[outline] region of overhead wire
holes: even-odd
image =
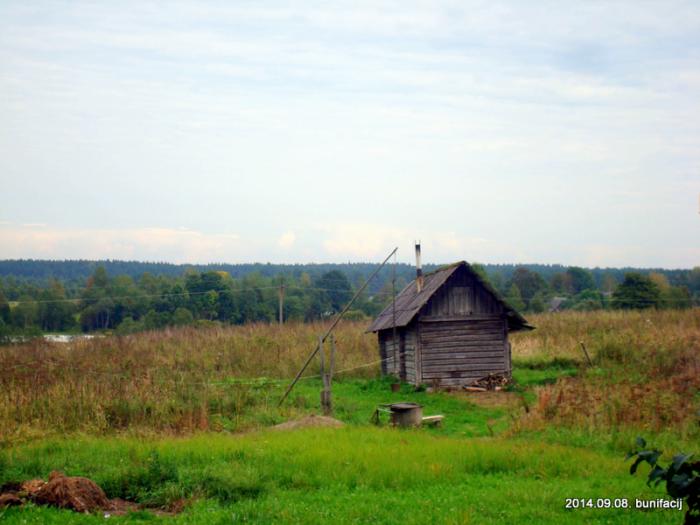
[[[262,287],[244,288],[223,288],[204,291],[175,293],[149,294],[126,295],[114,296],[107,296],[100,298],[87,298],[83,297],[75,298],[50,299],[44,300],[38,299],[14,301],[7,301],[14,305],[39,303],[37,304],[68,302],[95,301],[106,299],[114,300],[121,299],[159,298],[200,295],[204,295],[213,292],[218,293],[227,292],[236,293],[266,290],[278,290],[281,286],[260,286]],[[321,288],[317,287],[291,286],[285,285],[285,290],[344,292],[352,293],[352,290],[344,289]],[[391,292],[378,291],[370,294],[370,296],[381,295],[390,295]]]

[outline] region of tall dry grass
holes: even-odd
[[[36,340],[25,344],[0,347],[0,390],[4,394],[0,407],[0,439],[24,431],[66,431],[81,430],[96,432],[134,427],[179,432],[213,428],[212,414],[224,414],[229,418],[239,418],[250,405],[274,406],[280,391],[263,387],[278,379],[280,387],[293,377],[315,346],[326,325],[319,324],[255,324],[204,329],[184,328],[142,333],[123,337],[105,337],[60,344]],[[375,335],[364,333],[365,323],[344,323],[336,331],[336,370],[352,369],[354,377],[376,376],[379,366],[362,366],[378,359]],[[305,374],[318,374],[318,361],[314,360]]]
[[[585,360],[579,343],[583,341],[591,354],[595,356],[602,349],[611,346],[623,346],[631,352],[644,352],[673,347],[690,347],[697,344],[700,333],[700,308],[686,310],[607,311],[587,312],[565,312],[528,315],[528,321],[537,328],[532,331],[515,333],[511,335],[513,358],[520,361],[562,359]]]
[[[566,360],[578,362],[582,369],[577,377],[560,379],[557,383],[539,388],[537,402],[528,415],[518,423],[523,429],[541,429],[551,426],[563,426],[580,428],[595,432],[628,429],[655,432],[671,430],[686,437],[697,436],[700,424],[700,309],[632,312],[565,313],[553,315],[534,316],[531,320],[539,328],[532,333],[514,335],[514,363],[523,367]],[[594,363],[594,367],[588,367],[580,345],[581,340],[585,343]]]
[[[314,347],[325,326],[320,324],[260,324],[202,329],[183,328],[59,344],[40,341],[0,347],[0,443],[35,433],[80,431],[101,433],[124,429],[140,429],[176,433],[225,428],[236,430],[276,421],[293,409],[293,402],[280,411],[275,408],[283,387],[296,372]],[[614,312],[571,312],[530,316],[537,330],[512,334],[514,367],[547,367],[563,362],[584,364],[579,342],[584,341],[597,367],[539,390],[537,403],[522,425],[533,427],[545,425],[586,425],[592,428],[607,428],[611,425],[648,425],[653,428],[692,424],[692,414],[698,403],[700,335],[700,310],[678,311]],[[347,322],[337,328],[337,370],[352,369],[346,376],[370,378],[379,374],[376,336],[364,333],[367,324]],[[317,359],[306,373],[318,373]]]

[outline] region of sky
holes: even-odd
[[[421,240],[424,262],[553,263],[587,266],[700,267],[700,5],[697,1],[383,2],[12,2],[0,2],[0,258],[119,259],[199,263],[380,261],[397,245],[399,262],[412,261],[414,240]]]

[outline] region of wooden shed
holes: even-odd
[[[491,373],[511,375],[511,351],[508,332],[532,328],[520,314],[503,300],[495,290],[472,269],[468,263],[461,261],[422,276],[419,268],[417,278],[404,288],[373,322],[367,331],[377,332],[382,363],[382,373],[394,375],[404,381],[417,385],[423,383],[444,386],[465,386]]]

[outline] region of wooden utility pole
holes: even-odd
[[[593,365],[592,361],[589,354],[583,341],[580,341],[580,345],[586,358],[589,367],[592,367]]]
[[[396,312],[396,254],[394,254],[394,264],[392,267],[392,335],[393,361],[393,370],[396,375],[398,369],[399,382],[404,378],[400,378],[400,359],[397,341]]]
[[[283,313],[284,309],[284,300],[285,288],[284,284],[281,284],[279,288],[279,324],[282,325],[284,321],[284,317]]]
[[[321,405],[324,415],[328,416],[332,414],[332,377],[335,361],[335,339],[333,334],[330,335],[330,344],[331,348],[330,353],[330,362],[327,372],[325,368],[325,359],[323,347],[323,341],[319,337],[319,345],[320,349],[319,353],[320,359],[320,372],[323,382],[323,388],[321,392]]]
[[[377,274],[386,263],[394,254],[399,249],[396,247],[370,276],[360,288],[356,292],[340,313],[335,318],[321,339],[322,342],[326,340],[336,326],[355,301],[365,289],[369,283]],[[287,389],[278,403],[279,407],[289,394],[320,348],[319,344],[311,353]]]

